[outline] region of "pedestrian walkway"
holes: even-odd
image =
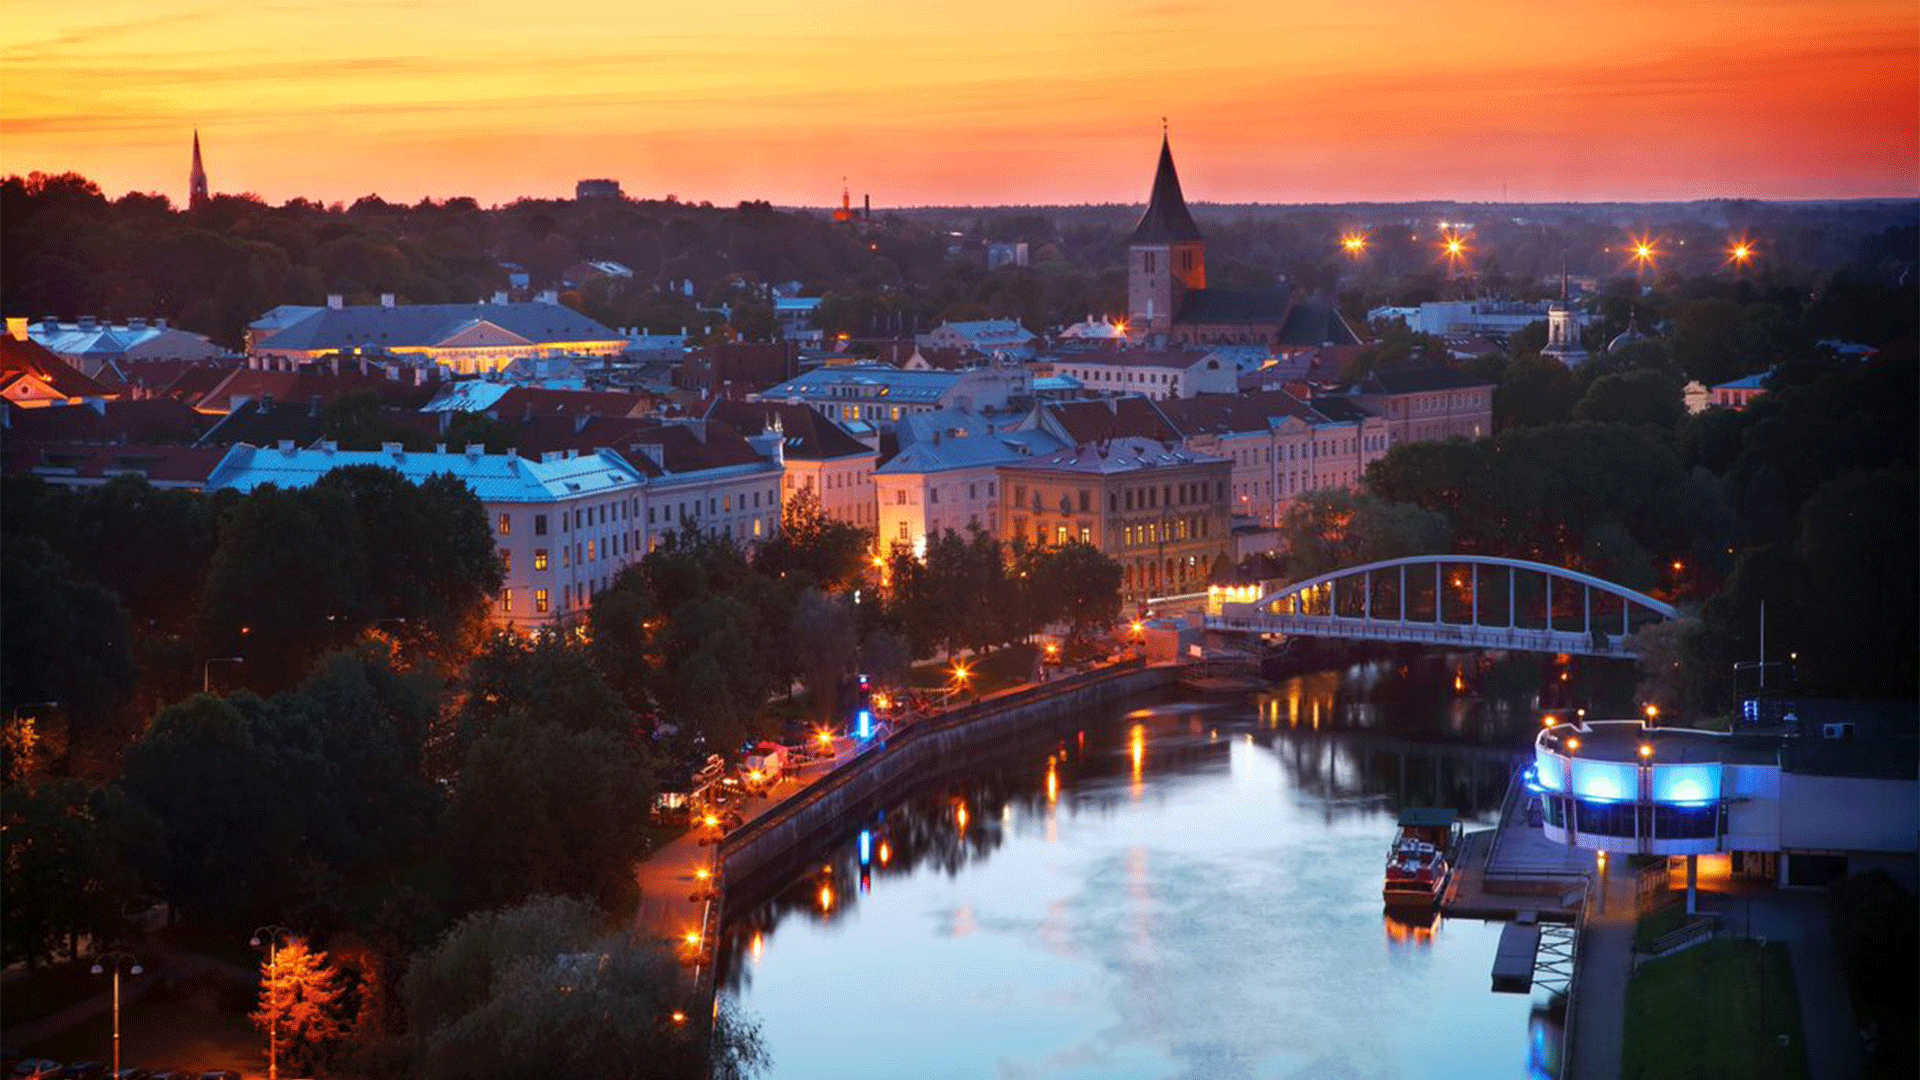
[[[690,945],[687,934],[711,934],[713,927],[704,928],[708,895],[714,891],[719,873],[716,842],[723,833],[698,822],[690,830],[635,865],[634,874],[640,896],[632,932],[637,939],[676,943],[688,955],[711,944],[703,940]],[[750,822],[834,768],[835,760],[808,762],[790,772],[764,796],[746,798],[729,808],[740,814],[743,822]]]
[[[1576,1015],[1572,1016],[1573,1052],[1567,1073],[1568,1080],[1617,1080],[1621,1073],[1627,983],[1631,977],[1631,951],[1637,916],[1635,875],[1625,866],[1612,866],[1602,883],[1605,889],[1604,911],[1598,899],[1588,913],[1577,965]]]

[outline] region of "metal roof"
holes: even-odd
[[[587,342],[625,342],[623,336],[583,314],[559,304],[539,302],[375,306],[316,309],[279,330],[260,344],[262,351],[319,351],[363,347],[431,347],[485,323],[532,344]]]
[[[514,454],[418,453],[402,451],[395,443],[380,451],[354,451],[290,448],[262,448],[237,444],[208,478],[207,489],[247,491],[266,484],[295,488],[308,486],[332,470],[357,464],[391,468],[414,483],[447,473],[464,482],[483,503],[527,503],[552,502],[639,487],[641,473],[614,451],[602,450],[589,454],[549,454],[537,459]]]

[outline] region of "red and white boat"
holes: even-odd
[[[1383,898],[1389,906],[1433,905],[1439,901],[1451,876],[1449,857],[1455,849],[1460,829],[1452,810],[1409,808],[1401,812],[1398,832],[1388,855],[1383,882]]]

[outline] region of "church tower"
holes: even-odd
[[[200,145],[196,128],[193,138],[192,167],[190,177],[189,209],[198,209],[210,200],[207,177],[203,166]]]
[[[1549,306],[1548,317],[1548,341],[1541,354],[1558,360],[1571,370],[1589,358],[1581,343],[1581,319],[1569,304],[1567,274],[1563,263],[1563,279],[1560,299]]]
[[[1168,334],[1179,306],[1188,291],[1205,290],[1204,240],[1185,202],[1165,132],[1149,203],[1128,241],[1129,323],[1152,334]]]

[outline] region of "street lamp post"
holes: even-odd
[[[123,969],[128,975],[137,976],[143,974],[143,968],[135,957],[124,951],[114,950],[97,957],[90,971],[95,975],[105,974],[110,967],[112,979],[112,1050],[113,1076],[118,1077],[121,1070],[120,1039],[120,979]]]
[[[219,657],[207,659],[203,664],[203,693],[210,693],[210,667],[212,663],[225,662],[240,664],[245,662],[243,657],[233,656],[235,657]]]
[[[283,939],[292,939],[293,931],[287,927],[276,925],[266,925],[255,929],[250,939],[250,945],[256,949],[266,948],[268,955],[266,979],[273,979],[278,947]],[[277,1080],[277,1016],[268,1008],[269,1024],[269,1080]]]

